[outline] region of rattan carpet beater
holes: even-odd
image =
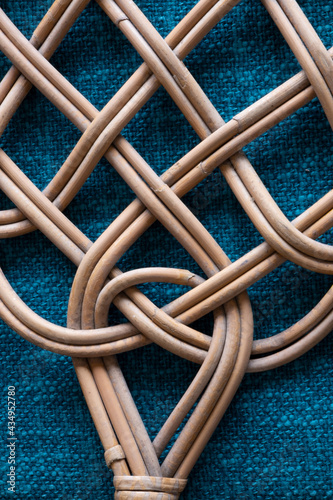
[[[312,240],[332,226],[332,194],[328,193],[291,224],[283,215],[240,150],[245,145],[298,109],[317,95],[332,126],[332,60],[296,4],[289,1],[263,2],[305,70],[225,124],[181,61],[200,40],[237,2],[199,2],[164,42],[133,2],[98,2],[146,61],[99,114],[47,61],[70,26],[88,2],[56,2],[29,44],[5,15],[1,13],[1,49],[15,66],[1,83],[2,131],[33,84],[74,122],[83,133],[82,138],[50,184],[41,193],[1,150],[1,188],[18,208],[1,214],[1,237],[12,237],[38,228],[78,266],[70,298],[67,329],[50,324],[32,312],[19,298],[1,274],[1,317],[14,329],[26,338],[45,348],[72,356],[78,377],[105,450],[106,461],[115,473],[116,498],[176,498],[185,486],[187,476],[230,402],[245,372],[270,369],[292,360],[308,350],[331,330],[331,291],[326,295],[314,310],[291,328],[272,338],[252,343],[252,313],[245,291],[254,282],[278,266],[286,259],[313,271],[330,274],[333,253],[330,247]],[[145,345],[153,341],[174,353],[202,365],[197,375],[154,441],[150,442],[113,354]],[[124,138],[119,135],[122,129],[162,83],[165,88],[203,141],[159,178]],[[267,242],[232,264],[214,240],[179,199],[218,166],[245,210]],[[61,212],[80,188],[103,154],[138,196],[93,245]],[[115,266],[120,257],[155,220],[159,220],[193,257],[207,275],[207,280],[178,269],[150,268],[121,273]],[[162,309],[158,309],[134,287],[147,281],[168,282],[194,286],[193,290]],[[201,394],[200,401],[161,467],[157,458]],[[214,330],[211,339],[186,325],[214,310]],[[112,301],[131,323],[107,327],[107,310]]]

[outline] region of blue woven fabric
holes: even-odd
[[[226,500],[333,499],[333,394],[332,335],[325,340],[296,362],[270,372],[246,375],[232,404],[190,476],[188,485],[182,496],[183,500],[216,499]],[[13,494],[7,491],[7,386],[16,386],[16,425],[16,497],[25,500],[54,498],[63,500],[110,499],[113,493],[112,476],[105,466],[102,448],[83,397],[70,359],[40,349],[23,340],[0,322],[1,363],[0,436],[0,499],[10,498]],[[299,71],[300,67],[263,6],[255,0],[243,0],[187,58],[185,63],[226,121]],[[331,130],[319,103],[317,99],[244,149],[267,187],[288,218],[293,219],[332,188],[333,147]],[[52,64],[100,110],[141,63],[140,57],[95,2],[91,2],[72,28],[51,60]],[[76,268],[39,231],[11,240],[0,240],[0,263],[8,279],[21,298],[42,317],[65,326],[68,298]],[[80,137],[79,131],[34,88],[13,118],[1,140],[1,146],[39,188],[44,187],[57,171]],[[152,439],[196,373],[197,367],[155,346],[118,356],[136,403]],[[331,284],[331,278],[306,271],[288,262],[251,288],[249,293],[254,312],[256,338],[276,334],[302,317],[320,300]],[[124,130],[123,134],[157,172],[161,173],[198,143],[198,138],[164,89],[160,89]],[[219,172],[215,172],[183,199],[231,258],[235,260],[262,241]],[[135,196],[108,163],[102,160],[64,214],[94,241]],[[185,268],[202,275],[202,271],[158,222],[121,259],[118,266],[123,270],[157,265]],[[194,5],[194,0],[170,0],[166,3],[142,0],[137,3],[164,37]],[[2,8],[27,38],[51,4],[51,0],[32,2],[1,0]],[[302,0],[300,4],[327,48],[332,45],[333,35],[331,6],[328,0]],[[180,286],[152,284],[140,287],[159,307],[185,292]],[[198,327],[207,333],[211,331],[211,317],[198,321]],[[4,76],[11,63],[0,54],[0,77]],[[109,316],[114,324],[125,319],[113,308]],[[12,207],[12,203],[1,192],[0,209]],[[332,231],[320,239],[332,244]]]

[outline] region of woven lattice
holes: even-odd
[[[146,498],[165,500],[177,499],[186,486],[187,478],[228,407],[245,373],[265,371],[289,363],[308,351],[332,331],[332,288],[327,292],[314,309],[288,329],[269,337],[253,341],[253,315],[247,289],[287,261],[313,272],[329,275],[333,273],[333,248],[318,238],[333,226],[333,191],[329,191],[291,222],[276,203],[242,149],[317,97],[329,122],[333,128],[333,50],[327,50],[295,0],[261,0],[264,6],[291,49],[303,70],[225,123],[221,116],[182,61],[215,25],[238,4],[237,0],[199,1],[164,40],[139,8],[130,0],[97,0],[98,4],[134,47],[144,61],[100,112],[48,61],[87,4],[89,0],[56,0],[37,28],[29,42],[4,12],[0,12],[0,49],[13,65],[0,84],[1,119],[0,132],[4,131],[30,90],[34,86],[75,125],[82,134],[74,148],[47,186],[41,191],[5,152],[5,146],[0,151],[0,189],[17,207],[0,212],[0,238],[13,238],[39,229],[77,268],[69,297],[67,327],[57,325],[44,319],[27,306],[1,272],[0,277],[0,317],[26,340],[48,350],[72,357],[77,376],[104,449],[107,466],[114,471],[115,499]],[[199,365],[198,373],[152,442],[143,424],[115,355],[145,346],[154,343],[176,355]],[[162,85],[200,139],[199,143],[160,176],[155,171],[121,133]],[[233,262],[182,199],[218,168],[245,212],[264,239],[263,243]],[[103,156],[137,196],[93,243],[63,212],[83,186]],[[202,270],[202,277],[190,270],[166,267],[140,267],[122,273],[116,264],[156,220],[177,240]],[[154,303],[154,297],[142,293],[138,286],[145,283],[169,283],[192,288],[160,309]],[[195,322],[213,312],[214,322],[212,334],[202,333]],[[108,314],[112,303],[129,322],[109,325]]]

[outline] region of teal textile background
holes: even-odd
[[[215,499],[228,500],[333,499],[333,397],[332,336],[328,336],[323,342],[296,362],[270,372],[246,376],[231,406],[190,476],[183,500]],[[13,495],[7,492],[7,386],[15,385],[17,396],[17,469],[16,498],[27,500],[52,498],[62,500],[111,499],[113,490],[111,474],[105,466],[102,448],[78,384],[70,359],[44,351],[26,342],[0,322],[1,359],[0,368],[0,499]],[[187,58],[186,64],[226,121],[301,69],[260,1],[242,0]],[[317,98],[307,106],[248,146],[245,150],[264,183],[287,216],[292,219],[332,188],[333,145],[332,133]],[[100,110],[142,62],[137,53],[93,0],[70,31],[50,62]],[[0,264],[11,284],[26,303],[40,315],[58,324],[66,325],[67,303],[76,268],[39,232],[0,242]],[[80,137],[78,130],[36,90],[32,90],[12,120],[1,140],[1,146],[38,187],[42,188],[53,177]],[[128,383],[152,438],[192,379],[197,367],[155,346],[119,356]],[[276,334],[302,317],[316,304],[332,284],[331,277],[314,274],[288,263],[248,290],[254,312],[256,338]],[[124,130],[124,135],[156,171],[161,173],[199,142],[197,137],[165,91],[161,88]],[[215,172],[183,199],[209,230],[233,261],[261,242],[262,238],[243,211],[219,172]],[[90,239],[95,240],[135,196],[108,163],[102,160],[65,213]],[[184,268],[203,274],[181,246],[156,222],[118,264],[122,270],[159,265]],[[162,35],[166,35],[194,4],[194,0],[169,0],[165,2],[138,0],[138,4]],[[51,4],[51,0],[31,2],[1,0],[1,7],[27,38]],[[333,21],[330,0],[302,0],[300,4],[328,49],[333,42]],[[158,306],[178,297],[185,289],[177,286],[152,284],[141,287]],[[0,54],[0,77],[4,76],[11,63]],[[208,334],[211,330],[211,317],[197,323]],[[0,193],[0,209],[12,207],[11,202]],[[109,319],[114,323],[125,320],[112,308]],[[320,239],[332,244],[332,230]]]

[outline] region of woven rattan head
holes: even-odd
[[[48,184],[40,190],[6,152],[6,144],[0,151],[0,189],[16,206],[0,212],[0,239],[26,235],[38,228],[77,268],[69,296],[66,327],[45,319],[30,308],[6,278],[6,269],[0,272],[0,317],[25,339],[45,349],[71,357],[83,393],[104,449],[106,465],[114,471],[115,499],[143,499],[176,500],[185,488],[188,476],[231,402],[246,372],[262,372],[289,363],[308,351],[332,331],[332,288],[315,307],[292,326],[274,335],[253,341],[253,312],[247,289],[287,261],[305,270],[326,275],[333,275],[333,250],[330,244],[318,238],[333,226],[333,191],[329,191],[290,222],[275,200],[242,149],[317,97],[329,123],[333,128],[333,51],[326,49],[295,0],[261,0],[302,68],[300,72],[225,122],[197,81],[182,61],[219,22],[242,3],[236,0],[200,0],[164,39],[132,0],[97,0],[97,4],[120,30],[144,61],[100,111],[48,61],[90,1],[86,0],[56,0],[38,26],[29,42],[4,11],[0,11],[0,49],[13,65],[0,83],[1,134],[34,86],[78,128],[81,134],[74,147]],[[181,358],[196,363],[199,367],[188,388],[151,441],[115,355],[143,347],[152,343]],[[121,133],[157,91],[162,86],[201,141],[159,175]],[[265,241],[232,262],[192,208],[181,199],[218,169],[239,203]],[[83,187],[103,156],[137,196],[93,242],[63,212]],[[139,262],[130,271],[123,271],[116,265],[156,221],[183,247],[196,264],[195,271],[184,266],[163,267]],[[137,288],[146,283],[166,283],[189,289],[162,307],[155,305],[153,297]],[[211,312],[213,317],[212,333],[202,332],[195,322]],[[109,325],[109,309],[112,304],[128,321]]]

